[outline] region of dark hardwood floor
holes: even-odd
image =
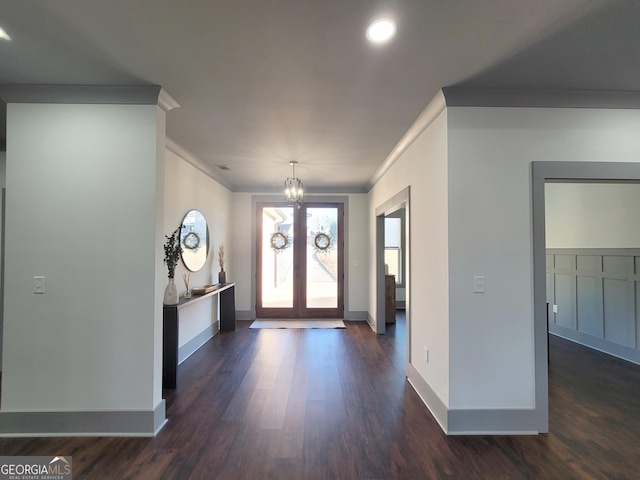
[[[404,323],[401,319],[382,336],[375,335],[365,323],[348,324],[347,330],[249,330],[249,322],[238,322],[237,332],[220,333],[180,366],[178,391],[165,392],[169,422],[155,438],[76,438],[0,439],[0,455],[73,455],[74,479],[442,479],[640,479],[640,367],[556,338],[551,338],[550,369],[550,434],[535,436],[445,436],[404,377]]]

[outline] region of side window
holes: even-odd
[[[385,218],[385,253],[384,251],[385,263],[388,268],[388,274],[395,275],[397,284],[403,284],[403,273],[402,269],[403,263],[402,240],[402,220],[399,218]]]

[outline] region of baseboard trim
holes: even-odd
[[[205,328],[202,332],[198,334],[185,344],[178,349],[178,364],[180,364],[199,349],[203,345],[215,335],[219,330],[217,322]]]
[[[433,416],[444,432],[448,434],[448,408],[433,389],[429,385],[423,377],[411,363],[407,363],[407,378],[409,382]]]
[[[533,409],[449,409],[413,365],[407,364],[407,379],[440,426],[445,434],[450,435],[537,435],[537,411]]]
[[[343,316],[345,321],[367,321],[368,323],[368,319],[369,315],[367,311],[345,311]]]
[[[640,365],[640,351],[633,348],[615,343],[605,339],[600,338],[556,324],[550,323],[549,328],[549,332],[554,335],[579,344],[636,364]]]
[[[256,314],[254,310],[237,310],[236,313],[236,320],[255,320],[256,318]]]
[[[345,321],[367,321],[370,325],[373,324],[369,320],[369,313],[366,311],[344,311],[343,317]],[[256,320],[256,314],[255,310],[237,310],[236,313],[236,320]]]
[[[162,428],[168,423],[168,419],[166,417],[166,403],[164,399],[162,399],[155,408],[153,412],[154,420],[154,431],[153,436],[157,435]]]
[[[535,435],[539,433],[537,429],[538,421],[537,411],[533,409],[451,409],[448,413],[448,435]]]
[[[368,311],[367,313],[367,318],[366,320],[370,327],[375,333],[376,331],[376,329],[375,320]]]
[[[0,437],[84,437],[107,436],[130,437],[154,437],[167,422],[165,401],[163,398],[158,404],[154,410],[112,411],[45,412],[41,411],[29,412],[0,412]]]

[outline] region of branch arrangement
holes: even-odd
[[[224,245],[225,244],[221,243],[218,252],[218,261],[220,268],[221,271],[224,271]]]
[[[175,274],[175,269],[180,258],[182,251],[180,243],[180,231],[184,227],[180,226],[169,236],[165,235],[166,241],[164,245],[164,254],[165,252],[164,262],[168,268],[168,278],[173,279]]]

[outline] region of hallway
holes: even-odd
[[[446,437],[404,377],[404,321],[401,316],[395,325],[389,325],[385,336],[375,335],[366,323],[347,323],[347,330],[249,330],[250,322],[238,322],[237,332],[219,334],[180,366],[178,391],[166,393],[169,422],[156,438],[90,438],[0,439],[0,455],[73,455],[74,479],[153,478],[180,479],[373,479],[506,478],[511,479],[636,478],[640,463],[636,451],[640,440],[640,367],[551,337],[550,404],[551,434],[538,436],[484,437]]]

